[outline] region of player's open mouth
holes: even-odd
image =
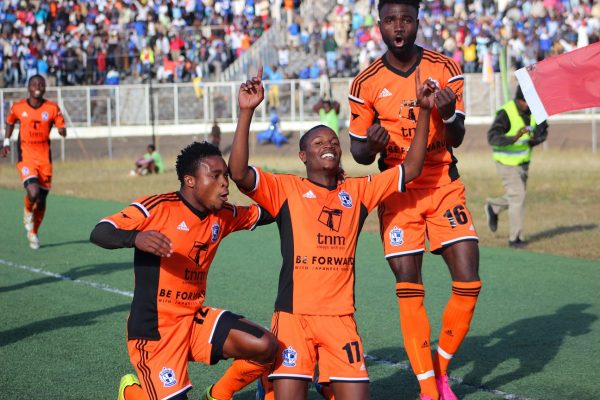
[[[321,155],[322,160],[323,159],[335,159],[335,154],[331,152],[327,152]]]
[[[229,192],[224,192],[226,193],[222,193],[219,197],[222,201],[227,201],[228,199]]]
[[[394,44],[396,47],[400,47],[404,46],[405,40],[404,42],[404,38],[400,37],[396,37],[394,40]]]

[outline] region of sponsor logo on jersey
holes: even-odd
[[[362,363],[360,369],[360,371],[366,371],[367,369],[364,363]]]
[[[395,225],[389,233],[389,237],[390,243],[393,246],[401,246],[404,242],[404,233],[402,229],[397,227]]]
[[[290,367],[295,367],[297,362],[297,352],[291,347],[293,346],[289,346],[288,348],[283,350],[282,355],[283,363],[282,361],[283,366]]]
[[[304,193],[302,197],[306,198],[310,198],[311,199],[316,198],[316,196],[312,191],[312,190],[307,191],[309,192]]]
[[[343,207],[350,208],[352,208],[353,205],[351,196],[350,195],[350,194],[342,190],[338,195],[339,198]]]
[[[218,223],[214,223],[211,228],[211,242],[214,243],[218,240],[220,232],[221,229],[219,224]]]
[[[324,206],[319,216],[318,221],[327,226],[330,230],[338,232],[341,222],[341,217],[344,212],[340,209],[331,209],[325,206]]]
[[[42,112],[42,119],[43,121],[47,121],[49,120],[49,116],[48,112],[44,112],[46,111]]]
[[[23,111],[21,115],[21,117],[27,118],[28,117],[28,113],[25,111]]]
[[[393,95],[392,94],[388,89],[384,87],[380,93],[378,97],[379,98],[389,97]]]
[[[199,268],[202,261],[202,254],[207,252],[209,245],[205,243],[201,242],[195,241],[191,249],[188,254],[188,258],[192,260],[196,265]]]
[[[185,222],[186,221],[181,221],[181,223],[177,226],[177,230],[184,231],[189,231],[189,229]]]
[[[163,367],[159,374],[159,377],[164,386],[165,387],[169,387],[173,386],[178,383],[174,372],[173,369],[167,367]]]

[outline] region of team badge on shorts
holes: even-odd
[[[214,223],[211,228],[211,242],[214,243],[218,240],[219,235],[220,231],[220,226],[218,223]]]
[[[352,199],[350,195],[346,192],[342,190],[338,195],[339,198],[343,207],[350,208],[352,208]]]
[[[46,112],[42,112],[42,120],[44,121],[48,121],[49,117],[49,114]]]
[[[401,246],[404,242],[404,233],[402,229],[397,227],[395,225],[389,233],[389,237],[390,243],[393,246]]]
[[[173,386],[178,383],[174,372],[171,368],[163,367],[160,373],[159,372],[159,377],[164,386],[165,387],[169,387]]]
[[[283,350],[282,354],[283,362],[282,361],[283,366],[290,367],[294,367],[296,366],[297,358],[297,353],[290,345],[287,349]]]
[[[23,175],[29,175],[30,171],[28,167],[24,166],[25,167],[22,167],[21,171]]]

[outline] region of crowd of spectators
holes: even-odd
[[[338,0],[328,17],[306,18],[297,12],[300,0],[45,0],[32,1],[8,0],[0,3],[0,86],[22,86],[32,74],[39,73],[48,77],[49,85],[110,84],[122,82],[140,82],[152,75],[161,82],[188,81],[197,77],[218,79],[221,71],[250,47],[255,40],[277,20],[287,25],[287,40],[277,48],[279,77],[319,78],[324,75],[352,77],[386,51],[377,26],[376,2],[372,0]],[[498,72],[501,48],[507,48],[508,62],[516,68],[598,41],[600,29],[600,2],[592,0],[477,0],[469,1],[429,0],[422,3],[418,44],[442,52],[461,64],[465,73],[480,72],[488,65]],[[305,66],[290,66],[290,56],[294,51],[307,54]]]
[[[36,72],[47,77],[49,85],[108,84],[123,82],[140,82],[152,75],[161,82],[186,81],[199,77],[218,76],[219,72],[253,44],[272,23],[272,12],[279,14],[283,6],[285,10],[297,8],[299,1],[262,0],[41,0],[36,1],[8,0],[0,2],[0,86],[21,86]]]
[[[600,30],[600,2],[592,0],[515,0],[476,0],[470,1],[431,0],[422,2],[419,35],[417,43],[427,48],[438,51],[454,59],[462,66],[465,73],[482,72],[487,62],[494,71],[499,71],[500,48],[506,48],[509,66],[516,68],[532,64],[552,55],[560,54],[598,41]],[[339,0],[332,13],[325,21],[308,22],[298,27],[290,27],[290,32],[299,32],[299,39],[290,42],[290,46],[298,45],[306,54],[313,53],[322,56],[320,67],[327,66],[330,76],[352,77],[386,51],[377,26],[376,1]],[[310,73],[310,64],[300,72],[300,77],[318,77],[318,72]]]

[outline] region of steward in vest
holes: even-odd
[[[545,141],[547,137],[547,122],[537,125],[520,88],[518,88],[514,99],[503,105],[497,113],[493,123],[487,134],[488,143],[493,147],[493,158],[496,162],[496,168],[502,179],[505,193],[502,197],[488,199],[485,206],[485,211],[489,228],[493,232],[497,231],[499,213],[508,208],[509,213],[509,246],[519,248],[525,247],[523,232],[524,211],[528,170],[533,147]]]

